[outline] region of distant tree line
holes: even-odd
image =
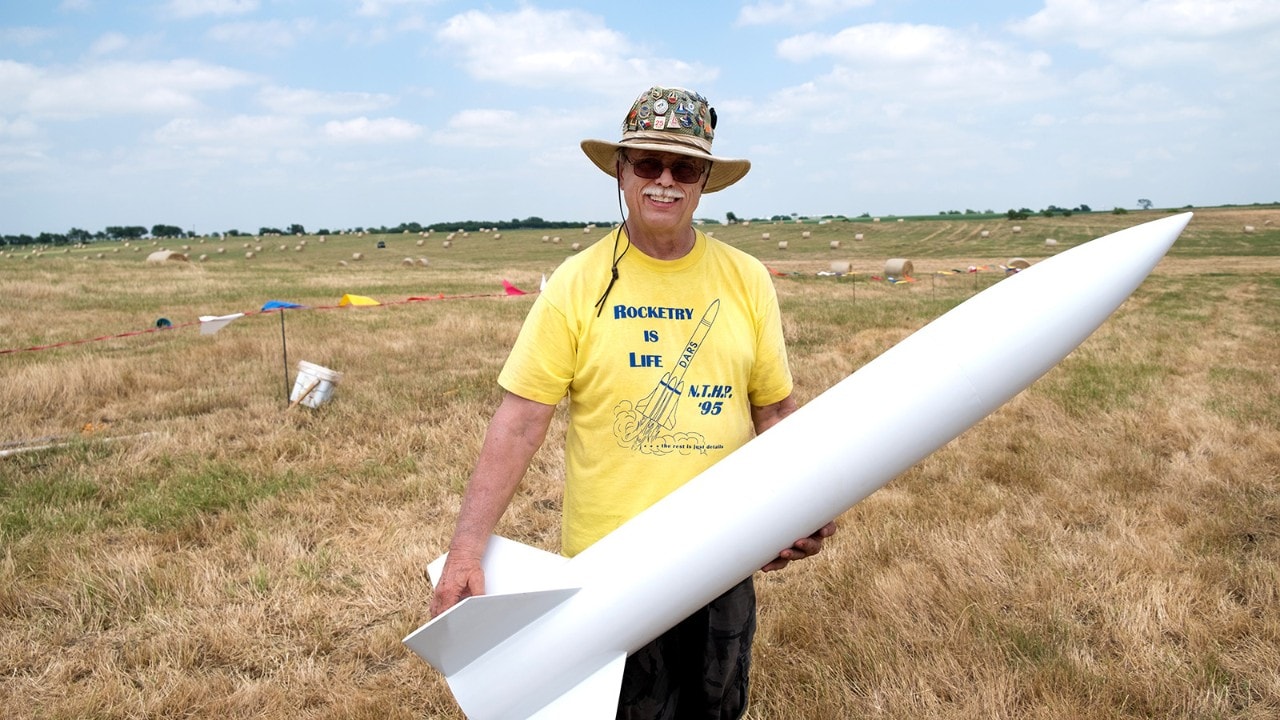
[[[1055,205],[1050,205],[1037,213],[1025,207],[1017,210],[1011,209],[1007,211],[1006,215],[1009,220],[1024,220],[1034,214],[1039,214],[1045,217],[1053,217],[1057,215],[1068,217],[1077,212],[1082,213],[1088,213],[1093,212],[1089,205],[1082,204],[1074,208],[1062,208]]]
[[[149,236],[153,238],[184,238],[197,237],[196,233],[170,224],[157,224],[149,228],[142,226],[108,226],[96,233],[74,227],[64,233],[43,232],[34,236],[28,234],[0,235],[0,246],[38,245],[47,246],[61,246],[106,241],[138,240]],[[442,222],[426,225],[416,222],[401,223],[397,226],[363,227],[350,228],[344,232],[365,232],[371,234],[389,234],[418,233],[430,230],[448,232],[460,229],[467,231],[478,231],[483,228],[492,228],[500,230],[523,229],[559,229],[583,227],[586,223],[579,221],[550,221],[534,216],[523,219],[515,218],[509,221],[473,220]],[[263,226],[259,228],[257,235],[303,235],[308,234],[303,224],[295,223],[283,228]],[[211,236],[240,237],[249,235],[237,229],[230,229],[222,233],[214,232]],[[316,235],[337,234],[327,228],[315,230]],[[598,222],[593,224],[607,226],[610,222]]]
[[[0,246],[40,245],[45,246],[60,246],[106,241],[138,240],[149,236],[153,238],[195,238],[198,234],[170,224],[157,224],[148,228],[144,226],[108,226],[96,233],[74,227],[64,233],[43,232],[35,236],[26,234],[0,235]],[[535,215],[524,219],[514,218],[508,221],[474,220],[440,222],[426,225],[416,222],[401,223],[395,226],[358,227],[335,231],[323,227],[310,234],[327,235],[343,232],[363,232],[371,234],[399,234],[432,231],[448,232],[459,230],[471,232],[487,228],[499,230],[580,228],[587,224],[581,221],[548,221]],[[1004,214],[1010,220],[1024,220],[1035,214],[1051,217],[1094,212],[1088,205],[1082,204],[1071,209],[1051,205],[1037,212],[1028,208],[1010,209]],[[259,228],[257,235],[308,235],[303,224],[293,223],[285,229],[264,226]],[[751,218],[752,222],[765,221],[812,220],[816,218],[793,213],[789,215],[778,214],[765,218]],[[968,209],[941,211],[938,216],[973,215],[997,215],[991,209],[983,212]],[[238,237],[250,235],[237,229],[230,229],[223,232],[212,232],[209,236]],[[733,212],[727,212],[725,223],[731,225],[748,221]],[[819,219],[848,221],[850,217],[842,215],[824,215]],[[1154,203],[1146,198],[1137,200],[1141,209],[1150,209]],[[598,221],[591,224],[603,227],[613,226],[614,221]],[[1122,215],[1128,211],[1118,206],[1110,212]],[[716,219],[700,218],[701,223],[719,223]],[[1280,203],[1255,203],[1251,206],[1276,205]],[[863,212],[858,219],[868,219],[871,214]]]

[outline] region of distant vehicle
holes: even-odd
[[[376,247],[379,249],[385,249],[386,245],[385,241],[380,240],[379,242],[378,240]]]

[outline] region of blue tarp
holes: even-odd
[[[269,300],[260,310],[264,311],[276,309],[289,309],[304,308],[305,306],[285,301],[275,300]]]

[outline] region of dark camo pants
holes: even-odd
[[[748,578],[628,658],[626,662],[617,716],[618,720],[738,720],[746,710],[752,641],[756,627],[756,601],[752,579]]]

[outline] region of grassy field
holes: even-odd
[[[0,388],[0,528],[0,709],[11,718],[461,718],[440,676],[402,647],[400,639],[428,618],[423,565],[444,550],[462,489],[499,393],[494,380],[533,296],[506,297],[501,279],[532,292],[576,244],[594,242],[603,229],[517,232],[416,236],[199,240],[0,253],[0,351]],[[759,578],[761,621],[753,673],[752,718],[1280,718],[1280,209],[1202,209],[1153,275],[1100,331],[1026,393],[841,517],[841,529],[820,557]],[[1155,211],[1006,221],[962,219],[706,227],[774,268],[800,401],[807,401],[946,310],[1001,279],[1011,258],[1038,259],[1117,229],[1164,216]],[[330,403],[286,410],[279,315],[254,313],[207,337],[191,325],[198,316],[257,311],[269,298],[328,308],[346,293],[375,297],[383,307],[298,310],[285,315],[290,366],[302,358],[345,373]],[[558,547],[562,412],[499,530],[506,536],[549,549]],[[875,280],[890,257],[912,259],[917,282],[895,284]],[[146,265],[148,252],[185,243],[193,262]],[[835,263],[850,263],[851,275],[826,276]],[[176,327],[151,332],[162,316]]]

